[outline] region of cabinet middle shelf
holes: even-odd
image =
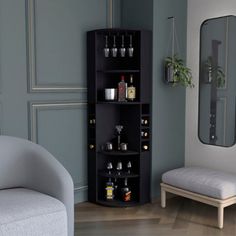
[[[98,172],[100,176],[108,178],[118,178],[116,179],[121,178],[138,178],[139,176],[140,175],[130,172],[132,173],[130,173],[123,171],[117,172],[119,171],[113,171],[110,173],[109,173],[106,171],[100,171]]]

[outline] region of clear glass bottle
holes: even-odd
[[[127,91],[127,84],[125,82],[125,78],[123,74],[121,77],[121,80],[118,84],[118,101],[120,102],[124,102],[126,101]]]
[[[128,88],[127,89],[127,99],[130,101],[134,101],[136,97],[136,89],[133,84],[133,75],[130,75],[130,83]]]

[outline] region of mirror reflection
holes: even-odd
[[[228,147],[235,144],[235,131],[236,95],[236,16],[226,16],[223,17],[211,19],[204,21],[201,27],[200,44],[200,51],[199,96],[199,138],[203,143],[208,144]]]

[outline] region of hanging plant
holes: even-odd
[[[212,81],[216,81],[216,86],[217,88],[221,88],[225,86],[225,74],[222,67],[218,65],[217,66],[213,66],[212,58],[210,55],[206,61],[205,66],[205,70],[207,74],[207,83],[211,83]]]
[[[172,56],[174,57],[167,57],[165,60],[165,80],[168,84],[169,83],[173,84],[173,86],[180,85],[187,87],[193,88],[194,86],[193,82],[192,81],[192,74],[190,69],[184,65],[184,63],[182,59],[176,54]]]

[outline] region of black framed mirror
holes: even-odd
[[[199,83],[199,101],[198,134],[200,141],[206,144],[229,147],[235,144],[236,102],[236,16],[225,16],[223,17],[209,19],[203,22],[201,26],[200,39],[200,60]]]

